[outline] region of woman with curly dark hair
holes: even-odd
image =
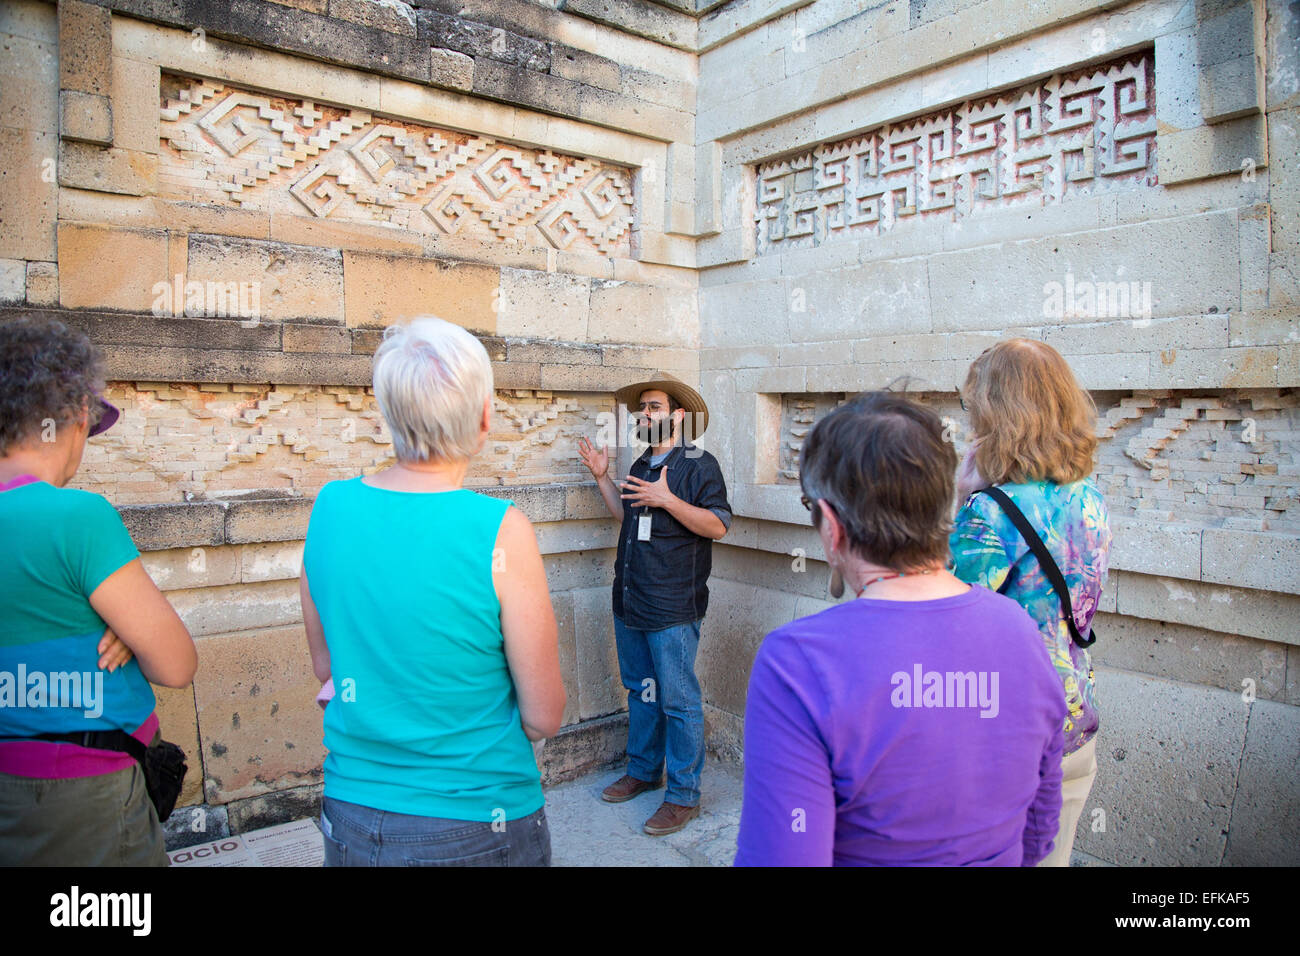
[[[99,354],[83,334],[57,321],[25,318],[0,323],[0,535],[7,557],[0,565],[0,865],[167,865],[163,834],[139,764],[126,752],[101,746],[121,731],[148,747],[159,731],[151,682],[172,687],[188,686],[197,668],[196,650],[187,629],[144,569],[131,538],[115,508],[101,495],[65,487],[79,467],[87,438],[112,426],[119,412],[100,397],[103,386]]]

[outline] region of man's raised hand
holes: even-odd
[[[584,437],[579,439],[578,449],[584,463],[592,474],[593,478],[598,480],[607,474],[609,461],[608,452],[603,444],[598,449],[594,448],[589,440]]]

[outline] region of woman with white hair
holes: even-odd
[[[471,458],[481,450],[490,427],[494,375],[482,344],[465,329],[434,317],[388,328],[373,362],[373,389],[394,441],[397,462],[380,474],[327,483],[316,498],[306,539],[300,589],[306,631],[317,678],[336,687],[324,715],[325,785],[321,820],[328,866],[407,865],[550,865],[550,841],[538,767],[530,743],[557,732],[566,698],[559,667],[557,628],[539,548],[529,519],[509,500],[482,495],[462,486]]]

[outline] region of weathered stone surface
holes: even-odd
[[[103,95],[110,95],[112,43],[109,8],[77,0],[68,0],[58,4],[60,89]]]
[[[497,313],[493,308],[499,286],[499,270],[488,266],[445,260],[348,252],[343,254],[344,288],[347,326],[381,327],[424,315],[433,315],[474,330],[491,333],[496,331]]]
[[[1100,613],[1095,622],[1100,637],[1091,651],[1096,664],[1242,693],[1249,685],[1260,699],[1284,700],[1287,647],[1283,644],[1211,631],[1198,627]]]
[[[435,46],[450,49],[472,57],[485,57],[543,72],[550,68],[551,57],[548,45],[535,39],[517,34],[504,29],[429,10],[420,10],[419,17],[422,37]]]
[[[1207,528],[1203,535],[1202,554],[1202,580],[1284,592],[1291,594],[1300,594],[1300,538],[1291,535],[1265,534]]]
[[[434,85],[446,86],[468,92],[473,87],[474,65],[472,57],[457,51],[434,47],[430,49],[431,81]]]
[[[302,621],[297,581],[276,581],[249,584],[176,590],[168,593],[168,600],[194,637],[294,624]]]
[[[1228,833],[1223,863],[1232,866],[1296,866],[1300,858],[1300,792],[1295,784],[1300,773],[1300,708],[1261,700],[1252,704]]]
[[[344,316],[344,260],[340,252],[274,242],[206,235],[190,235],[189,240],[187,281],[228,284],[255,292],[258,309],[254,317],[271,320],[316,319],[342,323]],[[211,305],[205,301],[201,315],[212,315]],[[186,315],[193,315],[187,294]]]
[[[156,585],[163,591],[219,586],[238,583],[241,579],[241,556],[239,548],[215,546],[209,547],[198,546],[145,552],[142,556],[142,563]]]
[[[225,532],[227,542],[233,544],[278,541],[295,541],[304,540],[313,500],[301,498],[264,499],[230,503],[227,513]]]
[[[57,188],[55,158],[58,144],[56,134],[0,127],[0,153],[8,158],[0,182],[0,258],[50,261],[56,258],[55,232]]]
[[[113,142],[113,114],[111,100],[107,96],[70,90],[60,90],[60,133],[63,138],[107,146]]]
[[[314,699],[320,685],[313,674],[303,627],[289,626],[209,637],[199,642],[200,670],[195,682],[195,696],[203,745],[205,794],[208,802],[218,804],[320,781],[324,751],[321,745],[321,711]]]
[[[175,814],[188,818],[190,814],[181,809],[201,802],[203,798],[202,752],[200,746],[199,732],[193,687],[173,688],[151,685],[157,701],[156,711],[163,739],[176,744],[184,751],[189,768],[176,803]]]
[[[199,548],[225,544],[225,506],[217,502],[197,502],[186,504],[131,506],[122,506],[118,510],[137,548],[142,551],[155,551],[178,548]]]
[[[152,195],[156,190],[158,159],[157,154],[115,148],[104,148],[88,143],[65,140],[60,147],[58,166],[58,182],[61,186],[134,196]]]
[[[1248,709],[1240,694],[1147,677],[1107,668],[1097,668],[1097,689],[1102,709],[1097,745],[1098,774],[1077,829],[1076,847],[1092,855],[1122,865],[1218,866],[1222,861],[1241,752],[1245,741]],[[1092,823],[1103,819],[1096,811],[1104,812],[1105,831],[1094,831]]]
[[[415,11],[410,5],[399,0],[329,0],[329,12],[330,16],[354,22],[410,37],[415,37],[417,32]]]
[[[621,683],[614,632],[610,589],[602,587],[574,589],[572,596],[577,655],[579,715],[584,720],[617,712],[626,708],[626,692]]]

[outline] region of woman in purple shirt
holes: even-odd
[[[1060,809],[1063,703],[1058,679],[1034,623],[1017,603],[984,588],[965,584],[946,571],[956,457],[936,414],[898,394],[865,393],[819,420],[804,443],[800,467],[804,497],[835,578],[851,586],[858,598],[783,626],[767,636],[754,662],[746,708],[744,798],[735,865],[1033,865],[1050,852]]]

